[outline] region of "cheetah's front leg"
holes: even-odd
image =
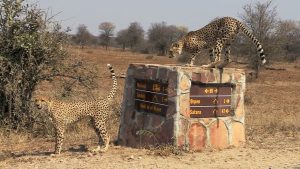
[[[191,56],[189,58],[188,63],[183,66],[192,67],[194,65],[195,57],[196,59],[196,54],[191,54]]]
[[[54,154],[59,154],[61,153],[64,137],[64,127],[62,126],[58,126],[56,129],[56,141],[55,150]]]
[[[224,62],[223,63],[218,65],[217,67],[221,69],[228,65],[231,61],[230,56],[230,44],[227,44],[225,48],[225,55]]]
[[[213,68],[220,63],[221,53],[223,46],[222,42],[220,41],[222,40],[217,40],[217,44],[213,51],[214,53],[214,61],[207,65],[203,65],[203,67],[208,68]]]

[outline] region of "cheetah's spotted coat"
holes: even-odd
[[[99,146],[93,151],[100,151],[104,152],[108,149],[110,138],[107,132],[106,126],[106,122],[108,115],[110,105],[116,92],[117,86],[117,82],[113,67],[109,64],[107,65],[110,70],[113,82],[111,90],[107,97],[104,99],[76,102],[64,102],[56,100],[48,99],[41,97],[37,98],[35,101],[36,106],[40,109],[46,106],[54,123],[56,131],[56,139],[55,154],[60,154],[62,147],[64,136],[65,127],[69,124],[77,121],[85,117],[92,117],[94,124],[95,130],[99,138]],[[104,147],[100,148],[101,143],[103,143]]]

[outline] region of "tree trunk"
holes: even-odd
[[[12,95],[11,93],[8,97],[8,117],[11,121],[12,117],[12,108],[13,104],[12,106],[13,102],[12,99]]]
[[[123,51],[125,51],[126,46],[125,45],[124,43],[122,46]]]
[[[5,96],[1,91],[0,95],[1,99],[0,97],[1,101],[1,115],[0,113],[1,118],[5,118],[6,108],[7,105],[6,102]]]

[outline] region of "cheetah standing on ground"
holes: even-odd
[[[116,92],[117,86],[117,82],[113,67],[109,64],[107,65],[110,70],[113,82],[111,90],[107,97],[104,99],[76,102],[63,102],[56,100],[47,99],[43,97],[40,97],[35,100],[35,103],[38,109],[46,107],[54,123],[56,131],[56,139],[55,154],[60,154],[62,147],[64,136],[65,127],[69,124],[77,121],[85,117],[92,117],[94,124],[95,130],[99,138],[99,145],[94,151],[99,151],[104,152],[108,149],[110,138],[107,132],[106,125],[106,121],[108,117],[109,108],[113,100],[113,98]],[[100,146],[102,142],[104,146],[102,149]]]
[[[192,54],[189,60],[188,66],[192,66],[193,65],[196,55],[199,52],[203,49],[210,49],[211,55],[213,57],[213,61],[209,64],[204,67],[215,67],[222,68],[226,66],[230,61],[230,47],[231,43],[236,36],[239,32],[243,32],[247,37],[249,37],[256,46],[261,60],[263,65],[266,61],[264,53],[262,46],[258,40],[253,36],[253,34],[248,31],[242,23],[234,18],[228,17],[224,17],[214,21],[209,24],[198,30],[189,32],[188,34],[180,39],[176,42],[171,45],[170,50],[170,57],[176,57],[184,51]],[[224,61],[225,62],[221,63],[220,58],[221,52],[225,46],[225,56]]]

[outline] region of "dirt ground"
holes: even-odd
[[[0,169],[62,169],[66,168],[79,169],[97,168],[118,169],[128,168],[133,169],[149,169],[164,168],[169,169],[204,168],[213,169],[241,168],[249,169],[266,168],[279,169],[283,168],[300,169],[300,95],[300,62],[292,63],[279,63],[275,62],[268,66],[277,70],[263,69],[259,79],[254,79],[249,76],[247,86],[247,91],[245,96],[246,112],[246,134],[247,141],[244,147],[238,148],[231,147],[224,150],[218,150],[208,149],[201,152],[180,152],[178,156],[173,153],[168,153],[167,150],[150,149],[136,149],[125,147],[121,147],[113,144],[117,137],[118,124],[115,124],[110,130],[112,137],[109,150],[105,153],[91,154],[87,149],[96,145],[97,140],[96,135],[90,127],[86,125],[80,130],[76,130],[68,133],[63,146],[63,151],[61,155],[57,156],[50,156],[50,153],[54,151],[54,143],[55,139],[52,137],[46,138],[40,137],[34,138],[27,134],[13,133],[9,135],[0,134]],[[102,84],[99,89],[95,89],[95,95],[104,95],[109,90],[111,82],[109,78],[105,79],[109,74],[105,65],[111,63],[119,75],[126,73],[128,64],[136,62],[149,63],[172,64],[177,62],[166,57],[162,57],[110,50],[96,49],[90,48],[82,50],[77,48],[73,48],[72,52],[75,56],[80,57],[88,64],[98,69],[99,73],[104,76],[98,80]],[[53,93],[46,93],[56,86],[54,85],[42,85],[39,89],[39,94],[56,95]],[[118,78],[119,84],[117,102],[121,102],[122,97],[124,78]],[[238,67],[245,68],[245,65],[239,65],[233,64],[229,67]],[[246,69],[247,72],[251,71]]]
[[[56,157],[51,157],[48,155],[43,153],[30,155],[18,155],[0,162],[0,168],[4,169],[8,168],[21,169],[32,169],[36,168],[51,169],[74,168],[79,169],[97,168],[118,169],[154,169],[158,168],[165,169],[178,169],[189,168],[193,169],[206,168],[220,168],[218,169],[237,168],[253,169],[260,168],[283,168],[300,169],[300,149],[293,147],[283,147],[274,149],[270,148],[251,148],[251,147],[228,149],[220,151],[206,151],[198,153],[188,153],[178,156],[172,155],[164,157],[150,154],[149,150],[139,149],[134,149],[114,146],[109,149],[107,153],[91,156],[85,152],[65,152],[61,155]]]
[[[259,140],[247,140],[247,144],[241,148],[230,148],[223,150],[205,150],[202,152],[192,153],[194,152],[184,152],[179,155],[169,154],[171,155],[159,155],[158,150],[140,149],[136,149],[112,145],[107,153],[99,154],[92,154],[87,151],[86,145],[89,145],[89,139],[77,141],[79,140],[66,139],[67,142],[64,146],[64,150],[60,156],[49,156],[54,149],[54,139],[34,139],[25,141],[17,144],[15,143],[7,144],[4,148],[1,144],[2,149],[6,149],[5,151],[1,151],[0,158],[1,156],[0,169],[61,169],[65,168],[80,169],[100,168],[111,169],[157,169],[155,168],[168,169],[170,168],[179,169],[189,168],[194,169],[205,168],[212,169],[217,168],[221,169],[234,168],[252,169],[265,168],[279,169],[283,168],[296,169],[300,168],[300,140],[299,136],[295,137],[291,136],[282,135],[282,132],[277,132],[270,135],[261,135]]]

